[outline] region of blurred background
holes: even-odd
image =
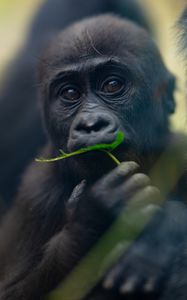
[[[53,0],[34,0],[30,1],[16,0],[0,0],[0,35],[1,39],[0,48],[0,135],[1,139],[0,150],[0,199],[4,199],[4,203],[10,203],[15,194],[21,178],[21,175],[28,164],[35,158],[38,153],[38,149],[44,144],[45,139],[40,120],[37,104],[37,90],[34,75],[41,45],[45,39],[45,35],[50,29],[54,31],[67,25],[77,18],[89,15],[98,11],[98,6],[101,6],[99,12],[106,11],[111,4],[115,5],[119,2],[117,13],[124,9],[124,15],[126,15],[128,10],[136,0],[120,0],[116,1],[108,0]],[[171,125],[173,129],[187,132],[187,109],[185,101],[184,74],[184,63],[180,54],[178,42],[178,33],[176,27],[176,22],[187,3],[187,0],[137,0],[142,8],[150,24],[151,33],[161,51],[167,66],[175,75],[178,79],[176,92],[177,108],[176,112],[171,121]],[[121,4],[129,3],[126,7]]]

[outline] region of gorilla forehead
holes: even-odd
[[[112,15],[101,15],[96,17],[90,18],[80,22],[76,23],[60,33],[52,43],[48,50],[47,55],[52,65],[59,65],[60,61],[64,64],[75,63],[84,58],[96,56],[124,56],[124,54],[145,57],[152,55],[159,55],[153,42],[145,30],[131,22]]]
[[[139,26],[127,20],[125,20],[113,15],[100,15],[100,16],[89,18],[76,23],[59,33],[52,41],[44,54],[40,68],[40,80],[52,78],[54,74],[59,72],[67,66],[75,66],[75,64],[84,65],[94,58],[101,58],[106,57],[110,59],[118,57],[122,64],[124,62],[129,65],[134,72],[139,68],[142,74],[150,74],[150,76],[154,75],[152,82],[158,78],[164,78],[166,70],[164,66],[159,52],[153,41],[147,32]]]

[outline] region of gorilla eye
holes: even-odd
[[[102,92],[109,94],[113,94],[117,92],[121,91],[124,86],[124,84],[122,80],[118,79],[110,79],[106,81],[105,81],[101,88]]]
[[[67,100],[73,101],[78,100],[81,96],[80,92],[75,88],[69,87],[71,88],[66,88],[61,91],[61,97]]]

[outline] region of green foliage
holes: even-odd
[[[123,132],[119,131],[117,134],[116,138],[113,143],[107,144],[98,144],[86,147],[87,148],[82,148],[76,151],[70,153],[66,153],[62,150],[59,150],[60,154],[60,155],[54,158],[46,159],[40,158],[42,159],[36,159],[37,162],[41,162],[45,163],[58,161],[64,159],[77,155],[78,155],[92,151],[102,151],[106,153],[118,166],[120,163],[118,160],[111,152],[112,151],[118,147],[123,141],[125,137]]]

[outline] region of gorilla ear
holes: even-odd
[[[170,73],[169,72],[168,77],[166,91],[166,98],[164,100],[164,104],[165,108],[169,115],[175,112],[176,104],[174,96],[175,89],[176,87],[176,79],[174,75]]]
[[[164,81],[161,81],[158,85],[155,91],[155,99],[158,101],[159,98],[162,102],[164,110],[167,114],[171,114],[175,112],[176,103],[175,102],[174,95],[176,83],[176,79],[174,75],[169,72],[167,72],[167,74],[165,77]]]

